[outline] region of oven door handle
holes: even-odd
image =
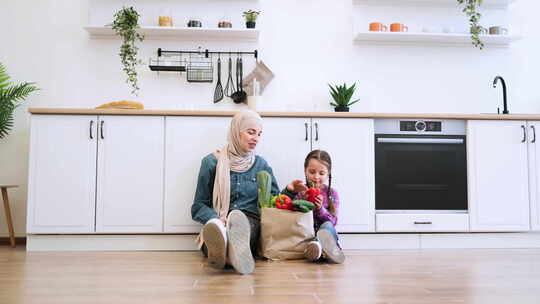
[[[383,137],[379,137],[381,138],[377,138],[377,142],[380,143],[402,143],[407,144],[411,143],[426,144],[463,144],[465,140],[458,138],[451,139],[437,138],[399,138]]]

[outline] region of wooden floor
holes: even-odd
[[[303,261],[275,262],[257,261],[255,274],[242,276],[230,270],[218,271],[207,267],[204,260],[198,252],[27,252],[22,248],[13,249],[1,246],[0,251],[0,303],[12,304],[17,303],[93,303],[257,303],[422,303],[540,303],[540,249],[487,250],[359,251],[347,251],[347,262],[342,265],[314,264]]]

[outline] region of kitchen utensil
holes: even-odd
[[[240,92],[239,97],[240,100],[239,103],[246,103],[247,99],[247,94],[243,89],[243,61],[241,56],[240,58],[240,64],[239,83],[239,88]]]
[[[242,84],[242,60],[240,56],[236,61],[236,74],[237,88],[236,92],[233,93],[231,97],[232,98],[234,103],[239,104],[245,102],[247,98],[247,94],[243,91]]]
[[[214,94],[214,103],[216,103],[222,100],[224,96],[223,94],[223,90],[221,82],[221,61],[219,57],[218,56],[217,64],[218,76],[217,83]]]
[[[235,87],[232,76],[232,60],[230,56],[229,55],[228,64],[228,78],[226,86],[224,92],[225,96],[230,97],[234,94],[235,90]]]

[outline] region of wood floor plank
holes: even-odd
[[[22,304],[105,303],[240,303],[291,303],[295,304],[310,303],[421,303],[540,303],[540,249],[508,249],[500,250],[484,249],[436,250],[348,251],[346,263],[342,265],[333,265],[325,263],[310,263],[304,260],[292,261],[257,261],[254,274],[241,276],[231,269],[217,270],[207,266],[204,259],[199,252],[26,252],[24,248],[0,246],[0,303]]]

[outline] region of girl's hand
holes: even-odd
[[[320,210],[322,208],[323,204],[323,197],[322,195],[318,195],[315,199],[314,205],[316,210]]]
[[[294,180],[288,185],[287,186],[287,190],[294,193],[298,193],[304,191],[308,189],[306,185],[304,184],[302,180]]]

